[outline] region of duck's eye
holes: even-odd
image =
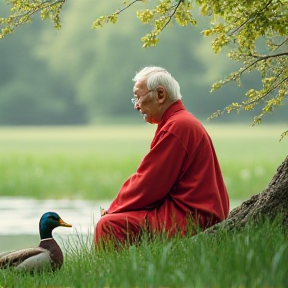
[[[52,215],[48,217],[53,220],[58,221],[58,220],[55,216]]]

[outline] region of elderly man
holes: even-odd
[[[94,242],[96,246],[111,241],[122,244],[132,243],[139,240],[143,231],[149,235],[164,233],[169,237],[176,235],[194,235],[199,229],[203,230],[212,225],[223,220],[228,216],[229,208],[229,200],[223,178],[211,139],[199,121],[190,113],[186,110],[181,100],[180,88],[178,83],[169,72],[160,67],[146,67],[134,76],[134,96],[132,100],[135,109],[141,113],[146,122],[158,125],[149,152],[142,160],[137,170],[123,185],[108,210],[104,212],[95,229]]]

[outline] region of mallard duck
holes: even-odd
[[[72,227],[72,225],[65,223],[56,212],[48,212],[43,214],[39,222],[39,232],[41,240],[38,247],[24,249],[16,251],[12,251],[0,253],[0,268],[2,269],[10,267],[14,267],[18,270],[33,272],[51,268],[53,272],[57,269],[60,269],[63,263],[63,255],[61,249],[57,243],[53,238],[52,234],[52,230],[57,227],[61,226],[68,227]]]

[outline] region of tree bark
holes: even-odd
[[[253,196],[248,200],[242,203],[242,204],[231,211],[227,219],[205,230],[204,233],[216,233],[220,230],[238,230],[243,228],[248,223],[256,223],[260,220],[268,219],[268,220],[272,221],[280,215],[282,220],[281,220],[284,227],[288,228],[288,155],[278,168],[267,188],[263,191]]]

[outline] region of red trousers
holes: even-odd
[[[185,215],[173,222],[164,220],[160,217],[159,211],[155,210],[147,210],[133,211],[117,213],[106,214],[102,216],[96,226],[94,236],[94,243],[97,248],[101,245],[106,246],[107,243],[112,242],[115,246],[135,243],[145,232],[148,236],[152,236],[156,234],[166,233],[169,238],[178,233],[182,236],[188,234],[195,235],[198,229],[202,229],[206,227],[211,226],[212,222],[211,221],[207,222],[212,217],[205,217],[199,214],[192,217],[185,217]],[[190,229],[187,228],[191,225]]]

